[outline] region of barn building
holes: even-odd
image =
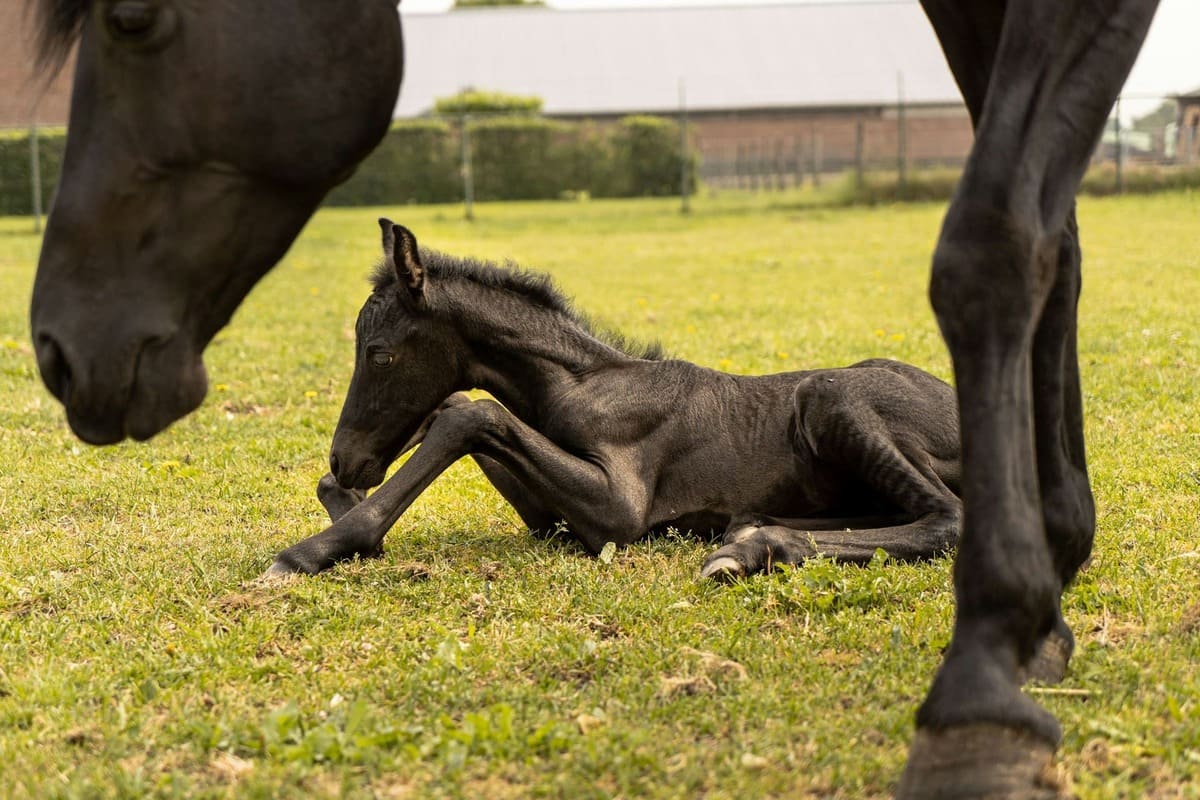
[[[544,7],[476,8],[405,17],[408,63],[397,116],[410,117],[430,113],[436,100],[469,88],[539,96],[549,117],[606,122],[630,114],[678,115],[686,105],[690,132],[709,180],[740,160],[816,160],[831,170],[857,161],[894,167],[902,152],[910,164],[962,164],[972,142],[970,122],[930,26],[917,3],[876,2],[657,8],[649,7],[565,11]]]

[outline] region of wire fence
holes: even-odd
[[[809,110],[679,114],[680,148],[690,166],[676,170],[675,186],[686,212],[689,195],[697,191],[739,191],[760,192],[834,185],[856,188],[881,180],[895,185],[894,197],[910,196],[905,189],[933,171],[956,177],[970,151],[972,136],[969,120],[962,106],[906,106],[900,102],[893,107],[858,110]],[[1094,154],[1084,188],[1092,193],[1116,193],[1186,185],[1200,187],[1200,98],[1140,95],[1119,98]],[[57,179],[66,137],[62,128],[35,126],[27,128],[0,128],[0,215],[29,215],[37,231]],[[455,194],[471,215],[481,168],[464,120],[457,120],[451,180],[462,182]],[[562,176],[563,190],[549,196],[570,196],[574,177]],[[390,169],[419,169],[402,160]],[[616,121],[589,121],[600,129]],[[396,198],[387,202],[413,202],[412,197]],[[559,169],[562,165],[546,163],[547,170]]]

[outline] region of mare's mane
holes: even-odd
[[[591,318],[575,309],[573,303],[554,283],[550,275],[522,269],[511,263],[501,266],[490,262],[452,256],[422,247],[420,251],[421,261],[430,279],[439,282],[467,282],[487,289],[505,291],[535,306],[565,317],[577,325],[588,335],[634,358],[658,361],[666,357],[659,342],[645,343],[632,341],[618,333],[597,325]],[[398,276],[387,261],[379,263],[369,279],[377,292],[385,291],[397,283]]]

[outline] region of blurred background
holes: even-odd
[[[468,216],[476,201],[666,195],[706,193],[804,190],[814,202],[844,204],[947,197],[973,141],[968,117],[928,23],[916,0],[760,0],[740,3],[729,0],[548,0],[542,3],[477,0],[402,0],[408,62],[393,129],[375,154],[326,201],[331,205],[465,202]],[[1111,116],[1083,188],[1098,195],[1200,184],[1200,53],[1195,46],[1200,7],[1194,0],[1163,0],[1144,49]],[[52,81],[36,74],[24,3],[8,0],[0,7],[0,215],[33,214],[36,224],[54,192],[67,124],[71,63]]]

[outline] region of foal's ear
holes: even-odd
[[[396,224],[382,217],[379,221],[381,226],[385,256],[394,268],[401,284],[405,286],[415,295],[422,295],[425,281],[425,270],[420,260],[417,241],[413,233],[403,226]]]

